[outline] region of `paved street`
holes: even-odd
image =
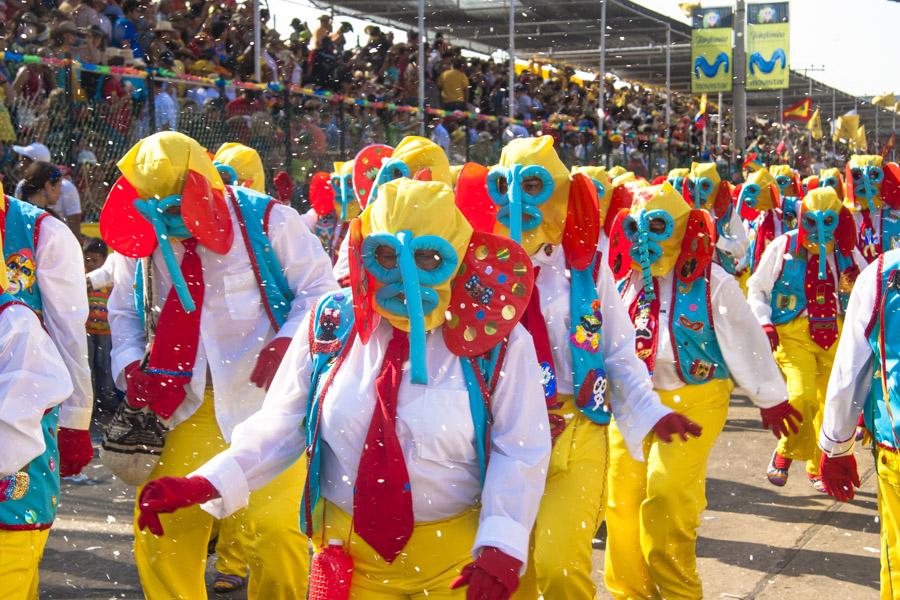
[[[775,442],[770,433],[759,430],[759,414],[744,397],[733,398],[729,421],[713,452],[708,483],[709,509],[704,513],[698,546],[699,564],[707,598],[804,599],[808,598],[851,599],[878,598],[879,547],[874,468],[868,450],[859,449],[857,458],[863,487],[853,504],[841,505],[812,490],[799,463],[793,468],[788,486],[780,490],[765,482],[765,467]],[[131,514],[134,491],[114,479],[101,465],[94,464],[87,470],[91,484],[64,484],[59,519],[51,534],[42,568],[41,599],[141,598],[131,550]],[[604,532],[600,532],[596,545],[594,580],[602,582]]]

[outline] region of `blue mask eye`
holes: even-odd
[[[837,186],[837,182],[835,178],[833,177],[828,177],[824,179],[823,178],[821,186],[824,187],[829,187],[836,188]]]
[[[868,174],[869,179],[874,183],[880,183],[883,179],[883,172],[881,168],[877,167],[870,167]]]

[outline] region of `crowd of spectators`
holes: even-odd
[[[70,70],[38,63],[0,62],[0,173],[17,161],[11,144],[39,141],[49,146],[56,162],[74,167],[107,165],[97,178],[111,180],[113,162],[136,138],[156,129],[180,129],[211,147],[229,137],[265,150],[264,160],[274,168],[287,168],[300,181],[312,170],[374,141],[395,144],[405,135],[419,130],[416,114],[357,105],[337,105],[316,97],[215,86],[197,86],[157,77],[149,91],[146,78],[103,75],[85,70]],[[729,122],[721,146],[716,146],[715,122],[697,118],[698,100],[689,96],[673,95],[670,125],[666,123],[665,96],[660,90],[607,77],[603,82],[582,82],[568,66],[549,69],[534,66],[516,75],[512,98],[514,116],[534,124],[509,126],[501,120],[460,119],[456,116],[428,116],[428,133],[458,162],[468,159],[488,164],[496,160],[503,144],[511,138],[541,131],[555,136],[561,157],[569,164],[619,164],[646,176],[657,175],[703,155],[739,171],[729,151]],[[148,68],[215,79],[254,80],[252,3],[221,0],[0,0],[0,50],[103,65]],[[354,26],[325,14],[312,24],[293,19],[288,37],[268,28],[269,13],[262,9],[262,82],[302,85],[378,102],[417,105],[419,91],[418,36],[410,32],[403,41],[376,25],[367,25],[355,46],[347,39]],[[485,115],[508,115],[509,104],[507,63],[465,55],[440,34],[425,43],[424,102],[447,111],[466,110]],[[757,118],[749,125],[754,148],[765,157],[810,168],[823,158],[801,128],[782,128],[774,119]],[[286,161],[285,137],[292,141],[291,160]],[[85,177],[75,178],[80,187],[91,187]]]

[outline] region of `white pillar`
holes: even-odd
[[[666,94],[665,115],[667,131],[671,124],[671,102],[670,98],[671,94],[671,28],[668,24],[666,27],[666,70],[665,76]]]
[[[514,94],[515,78],[515,0],[509,0],[509,40],[508,44],[509,56],[508,95],[508,115],[510,119],[515,118]]]
[[[717,136],[716,140],[717,148],[721,148],[722,144],[723,124],[724,118],[723,97],[723,93],[719,91],[718,96],[718,115]]]
[[[262,79],[261,66],[261,21],[259,4],[259,0],[253,0],[254,30],[254,58],[255,62],[254,75],[256,81],[260,83]]]
[[[426,118],[424,92],[425,94],[425,43],[426,39],[425,22],[425,5],[424,0],[419,0],[418,7],[418,53],[417,57],[418,65],[418,97],[419,119],[420,120],[419,131],[420,135],[424,137],[425,135]]]
[[[600,84],[599,95],[599,107],[605,118],[605,84],[606,50],[606,9],[607,5],[606,0],[601,0],[601,23],[600,32],[601,36],[600,41],[600,71],[599,80]]]

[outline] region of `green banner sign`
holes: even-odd
[[[790,63],[789,58],[789,40],[790,36],[788,2],[753,4],[747,6],[748,21],[747,30],[747,90],[765,90],[784,89],[789,86]]]
[[[730,92],[732,88],[733,69],[732,64],[733,32],[732,26],[733,16],[732,8],[702,8],[697,7],[692,12],[693,28],[692,32],[691,77],[693,93]]]

